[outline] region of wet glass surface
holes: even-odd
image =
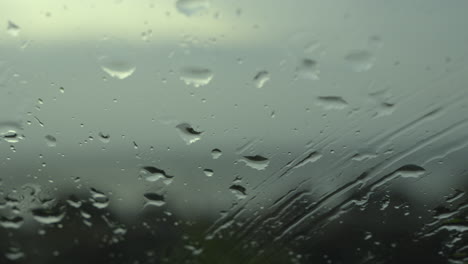
[[[452,263],[468,263],[468,201],[466,193],[468,181],[468,1],[367,1],[194,0],[148,1],[107,0],[103,1],[0,1],[0,91],[0,263]]]

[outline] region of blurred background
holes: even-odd
[[[468,185],[468,35],[467,3],[463,1],[319,1],[137,0],[72,1],[60,0],[0,1],[0,263],[408,263],[468,263],[468,200],[465,193]]]

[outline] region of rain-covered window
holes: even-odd
[[[301,0],[80,0],[1,0],[0,5],[0,263],[117,263],[136,264],[153,263],[292,264],[325,263],[468,263],[468,1]]]

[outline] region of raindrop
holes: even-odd
[[[210,169],[204,169],[204,172],[206,176],[211,177],[214,175],[214,171]]]
[[[231,192],[235,194],[238,199],[244,199],[246,196],[246,191],[245,187],[242,186],[237,184],[233,184],[235,185],[232,185],[228,188],[232,191]]]
[[[383,41],[381,37],[377,35],[373,35],[369,37],[368,42],[370,47],[375,48],[381,48],[383,45]]]
[[[242,161],[248,166],[255,169],[260,170],[264,170],[269,164],[269,159],[259,155],[255,155],[257,156],[245,156],[239,161]]]
[[[19,35],[21,29],[20,28],[20,27],[11,21],[8,21],[7,24],[7,33],[10,35],[15,37]]]
[[[56,139],[54,136],[50,135],[46,135],[45,137],[47,145],[50,147],[55,147],[56,145],[57,140]]]
[[[94,188],[90,188],[90,190],[92,198],[90,199],[92,203],[93,206],[99,209],[106,208],[109,204],[109,198],[102,192]]]
[[[222,153],[223,152],[219,149],[213,149],[211,152],[212,157],[213,159],[217,159],[221,157]]]
[[[270,80],[270,76],[268,72],[266,71],[260,71],[254,76],[253,80],[257,88],[262,88],[265,84],[267,82]]]
[[[213,77],[213,75],[212,71],[206,68],[196,67],[186,67],[181,70],[180,75],[181,73],[180,79],[185,82],[186,85],[191,85],[195,87],[205,86],[205,85],[209,84]]]
[[[5,257],[9,260],[14,261],[21,259],[25,257],[25,255],[21,250],[20,248],[16,247],[9,247],[8,252],[5,253]]]
[[[101,69],[105,72],[110,76],[114,78],[121,79],[125,79],[132,75],[136,69],[137,68],[133,65],[127,60],[119,58],[112,57],[108,57],[104,56],[99,59],[99,61],[101,65]]]
[[[14,122],[1,122],[0,125],[0,137],[4,139],[6,142],[11,143],[17,143],[22,137],[18,134],[17,130],[18,132],[21,128],[20,125]]]
[[[190,16],[201,13],[204,10],[208,9],[210,6],[210,1],[208,0],[178,0],[176,3],[176,7],[178,11],[187,16]]]
[[[326,110],[341,110],[347,107],[348,103],[341,97],[337,96],[322,96],[317,98],[317,102],[316,103],[317,105],[322,107]]]
[[[180,137],[185,141],[187,145],[191,144],[201,139],[201,134],[204,132],[200,132],[193,129],[192,126],[186,123],[183,123],[176,126],[177,130],[178,129]]]
[[[369,51],[363,50],[356,50],[349,53],[345,56],[345,59],[348,63],[353,71],[358,72],[364,72],[370,70],[374,64],[375,58]]]
[[[297,69],[297,73],[300,78],[312,80],[319,80],[319,74],[320,72],[318,68],[318,62],[314,60],[305,58],[300,63],[300,64]]]
[[[110,135],[102,132],[99,133],[99,138],[101,142],[105,143],[109,143],[110,141]]]
[[[400,168],[396,171],[395,170],[395,175],[396,175],[402,178],[418,178],[426,172],[427,171],[423,168],[419,166],[410,164],[411,165],[406,165]]]
[[[151,205],[159,207],[165,205],[165,200],[164,196],[156,193],[145,193],[144,196],[147,200],[147,201],[144,206],[145,207]]]
[[[65,212],[63,212],[56,210],[37,208],[39,209],[34,209],[32,210],[33,218],[34,219],[38,222],[44,224],[52,224],[60,222],[64,217],[65,216]]]
[[[3,217],[0,217],[0,226],[4,227],[2,228],[7,228],[16,229],[20,228],[24,222],[24,221],[23,217],[19,216],[15,216],[10,218],[1,216]]]
[[[140,176],[144,178],[146,181],[151,182],[155,182],[161,179],[165,181],[163,182],[167,185],[171,183],[174,176],[167,175],[165,171],[152,166],[146,166],[141,169]]]

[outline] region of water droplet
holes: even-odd
[[[47,145],[50,147],[55,147],[56,145],[57,140],[56,139],[54,136],[50,135],[46,135],[45,137]]]
[[[369,37],[368,42],[370,47],[373,48],[381,48],[383,45],[383,41],[381,37],[377,35],[373,35]]]
[[[101,65],[101,69],[105,72],[110,76],[114,78],[121,79],[125,79],[132,75],[136,69],[137,68],[128,61],[128,60],[120,58],[103,56],[99,60],[99,61]]]
[[[244,199],[246,196],[246,191],[245,187],[242,186],[237,184],[233,184],[235,185],[232,185],[228,188],[232,191],[231,192],[235,194],[238,199]]]
[[[62,212],[58,210],[45,209],[39,208],[38,209],[34,209],[32,210],[33,218],[34,219],[38,222],[44,224],[52,224],[60,222],[64,217],[66,212]]]
[[[200,132],[193,129],[192,126],[186,123],[183,123],[176,126],[182,139],[186,142],[187,145],[191,144],[201,139],[201,134],[204,132]]]
[[[165,171],[152,166],[146,166],[142,168],[140,172],[140,176],[144,178],[147,181],[151,182],[155,182],[161,179],[165,181],[163,182],[167,185],[171,183],[174,176],[167,175]]]
[[[337,96],[322,96],[317,98],[317,105],[322,107],[326,110],[341,110],[347,107],[348,103],[341,97]]]
[[[239,161],[242,161],[248,166],[255,169],[260,170],[264,170],[269,164],[269,159],[259,155],[255,155],[257,156],[245,156]]]
[[[4,227],[2,228],[7,228],[16,229],[20,228],[24,222],[24,221],[23,217],[19,216],[14,216],[10,218],[8,217],[2,217],[4,216],[0,217],[0,226]]]
[[[211,177],[214,175],[214,171],[210,169],[204,169],[204,172],[206,176]]]
[[[318,62],[314,60],[305,58],[300,63],[300,64],[297,69],[297,73],[300,78],[312,80],[319,80],[319,75],[320,71],[318,68]]]
[[[190,16],[201,13],[204,10],[208,9],[210,6],[210,1],[208,0],[178,0],[176,3],[176,7],[178,11],[187,16]]]
[[[196,67],[186,67],[181,70],[180,75],[181,73],[180,79],[185,82],[186,85],[191,85],[195,87],[205,86],[205,85],[209,84],[211,80],[212,80],[214,75],[213,75],[212,71],[206,68]]]
[[[164,196],[156,193],[145,193],[144,196],[147,200],[144,207],[151,205],[159,207],[160,207],[166,204]]]
[[[266,71],[260,71],[254,76],[253,80],[257,88],[262,88],[265,84],[266,82],[270,80],[270,76],[268,72]]]
[[[20,27],[11,21],[8,21],[7,24],[7,33],[10,35],[15,37],[19,35],[21,29],[20,28]]]
[[[223,152],[219,149],[213,149],[211,152],[212,157],[213,159],[217,159],[221,157],[222,153]]]
[[[395,175],[396,175],[402,178],[418,178],[426,172],[427,171],[423,168],[419,166],[410,164],[411,165],[406,165],[400,168],[396,171],[395,170]]]
[[[9,260],[14,261],[21,259],[25,257],[25,255],[21,250],[20,248],[16,247],[9,247],[8,250],[9,251],[5,253],[5,257]]]
[[[64,87],[60,87],[59,89],[60,93],[64,93],[65,91],[64,92]]]
[[[109,204],[109,198],[102,192],[94,188],[90,188],[91,196],[93,197],[89,200],[91,201],[93,206],[99,209],[106,208]]]
[[[67,203],[71,206],[75,208],[80,208],[82,204],[82,201],[80,200],[76,197],[72,195],[72,197],[71,195],[67,201]]]
[[[0,137],[4,139],[6,142],[11,143],[16,143],[22,138],[18,133],[19,130],[21,130],[21,126],[17,123],[13,122],[1,122],[0,125]]]
[[[363,50],[354,50],[356,51],[352,51],[345,56],[345,59],[348,63],[353,71],[358,72],[364,72],[370,70],[374,64],[375,58],[369,51]]]
[[[110,141],[110,135],[102,132],[99,133],[99,138],[101,142],[105,143],[109,143]]]

